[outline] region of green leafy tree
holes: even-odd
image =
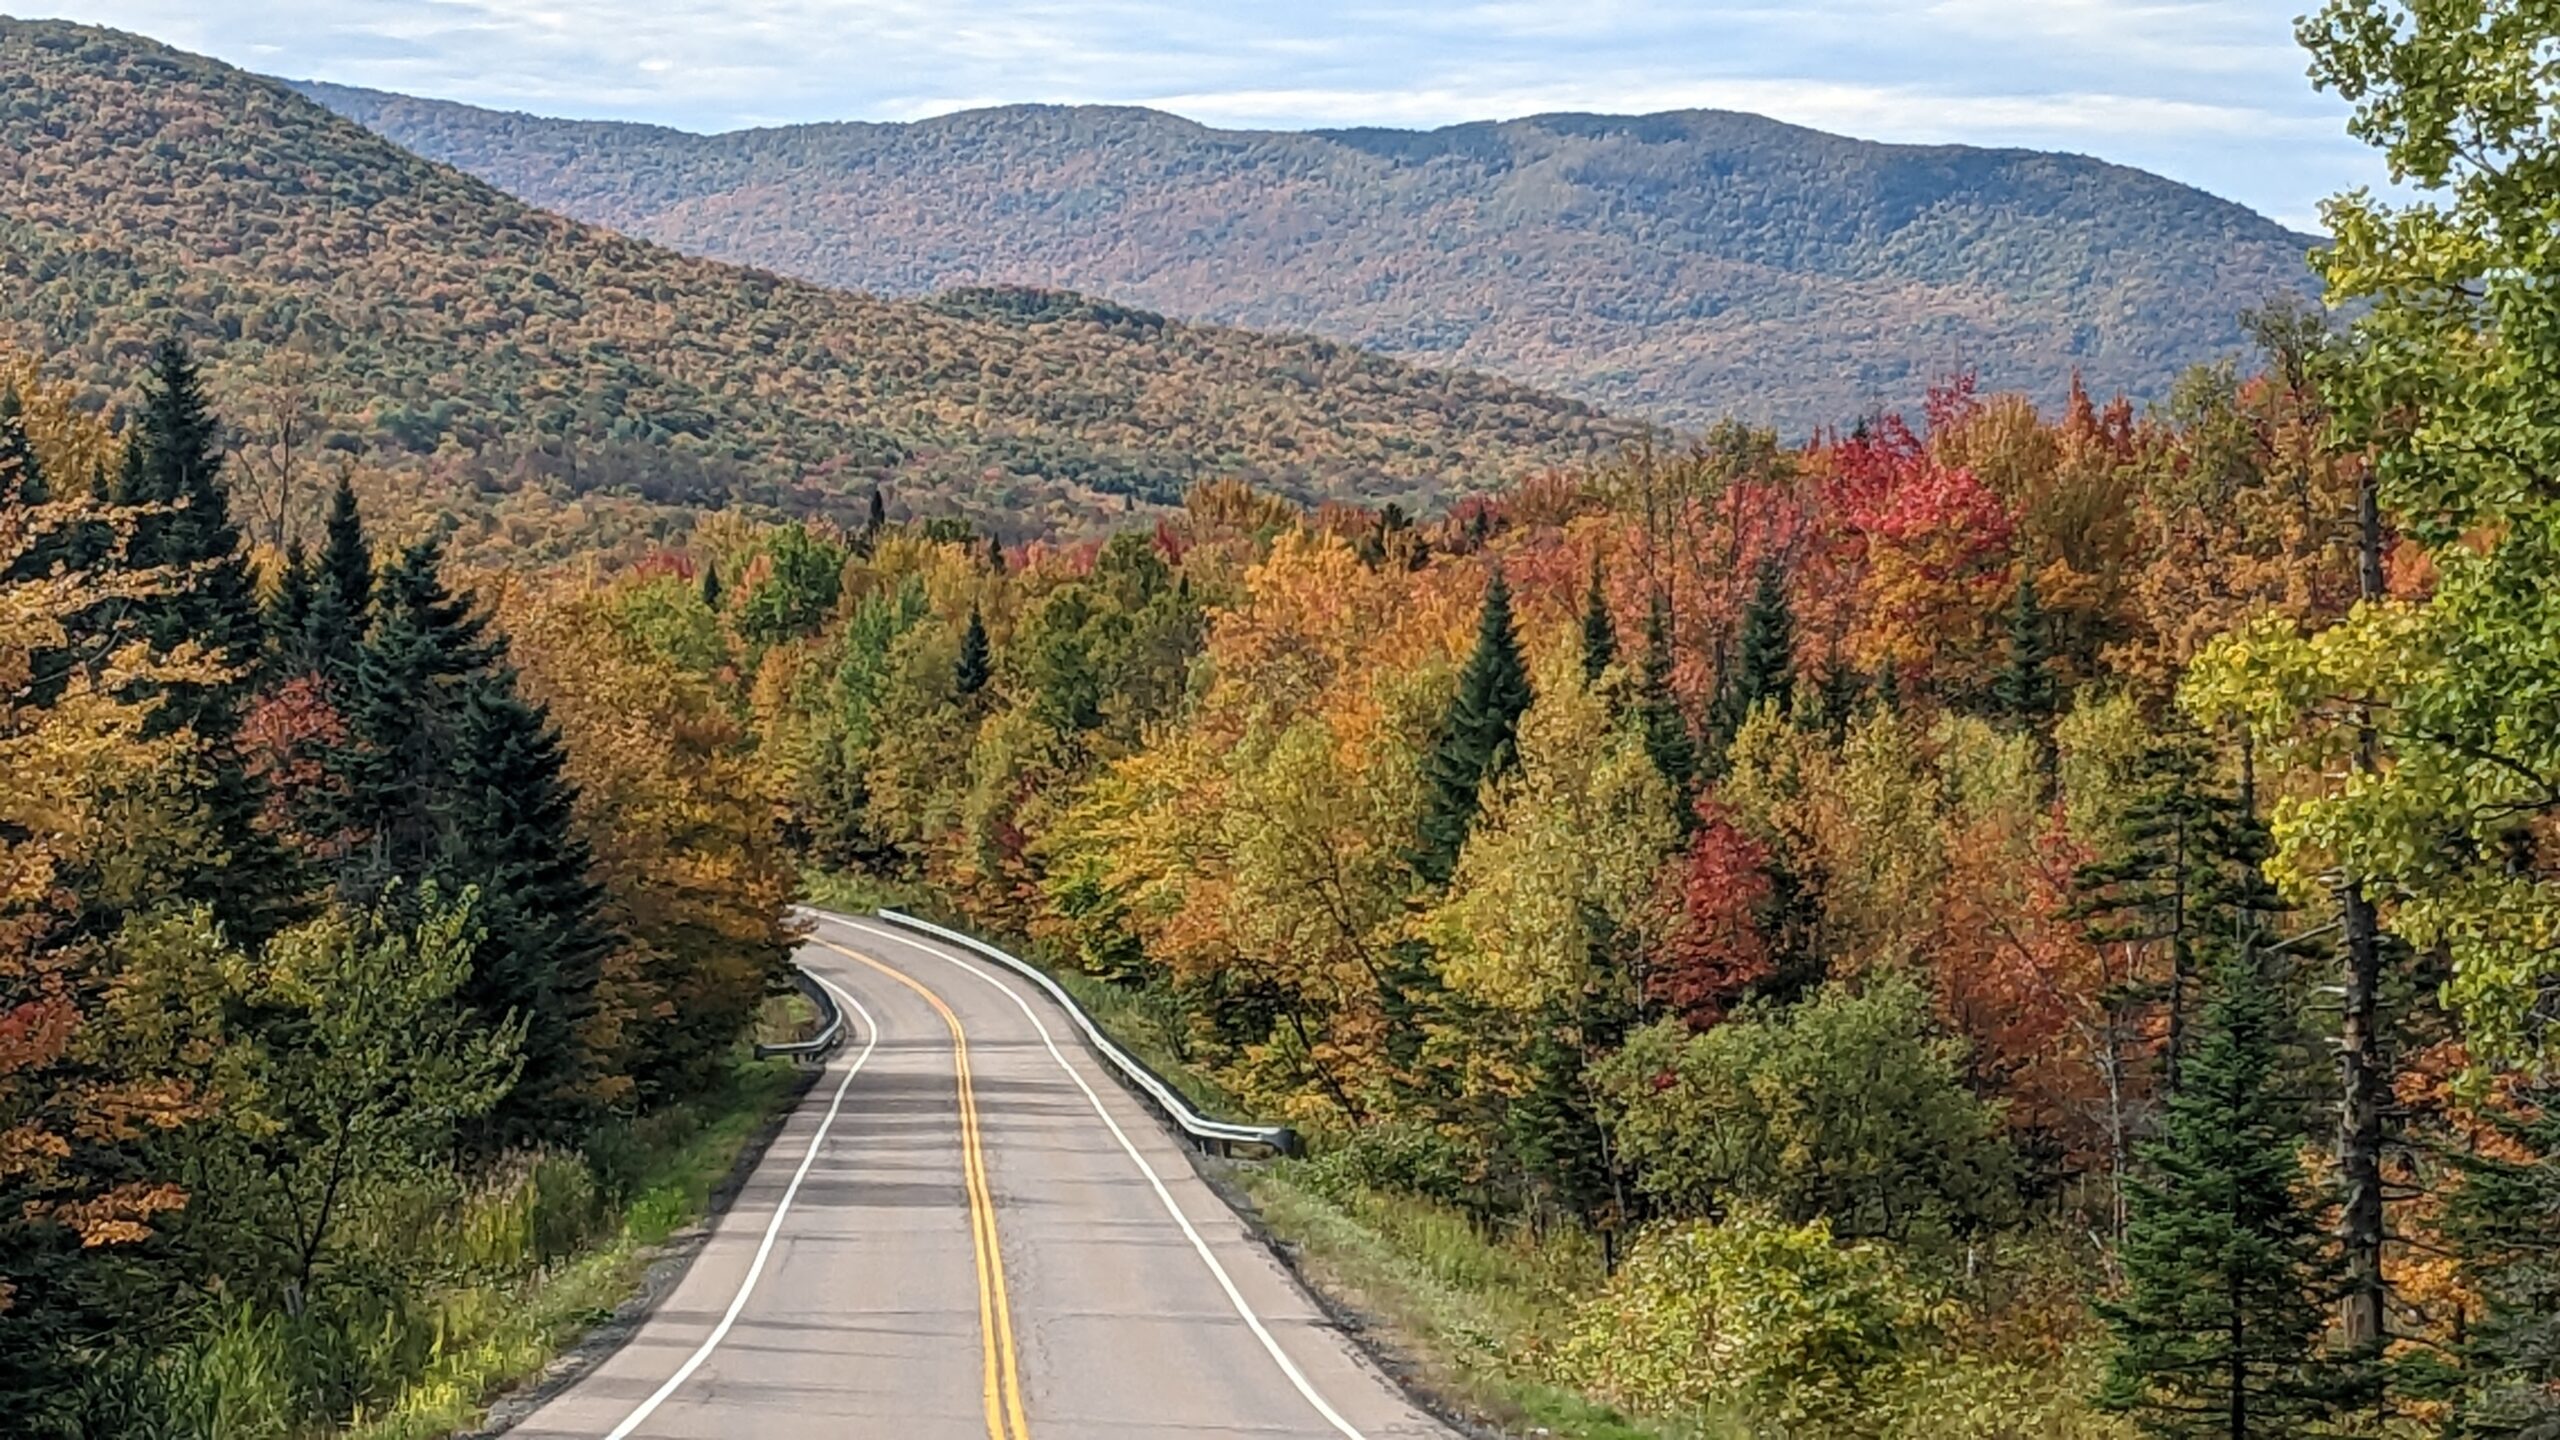
[[[1597,1071],[1610,1129],[1643,1188],[1675,1214],[1717,1216],[1758,1205],[1795,1224],[1826,1218],[1842,1235],[1925,1239],[1973,1232],[2014,1215],[2016,1162],[2004,1134],[2000,1109],[1966,1088],[1966,1046],[1939,1030],[1928,995],[1908,979],[1891,976],[1858,993],[1831,984],[1791,1009],[1754,1004],[1702,1035],[1669,1020],[1641,1029]]]
[[[2118,1256],[2126,1277],[2124,1294],[2098,1307],[2118,1342],[2099,1401],[2163,1440],[2231,1440],[2298,1436],[2335,1413],[2344,1390],[2320,1348],[2336,1274],[2317,1206],[2301,1172],[2298,1116],[2278,1083],[2285,1035],[2278,995],[2263,973],[2264,957],[2251,945],[2224,947],[2203,1036],[2169,1102],[2162,1135],[2142,1148],[2143,1167],[2130,1186],[2126,1237]]]
[[[748,589],[737,611],[738,632],[751,643],[769,645],[804,636],[816,630],[835,609],[842,592],[847,549],[805,524],[793,523],[774,532],[748,573]]]
[[[1460,676],[1458,690],[1444,714],[1434,747],[1425,760],[1426,805],[1414,858],[1415,871],[1429,886],[1444,886],[1454,871],[1480,804],[1484,782],[1507,771],[1514,761],[1519,722],[1533,699],[1531,682],[1514,627],[1509,585],[1497,569],[1487,585],[1475,647]]]

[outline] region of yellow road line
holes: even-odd
[[[878,971],[919,995],[942,1017],[952,1037],[962,1141],[965,1188],[969,1204],[977,1275],[985,1412],[989,1440],[1031,1440],[1022,1402],[1016,1346],[991,1190],[988,1181],[965,1032],[957,1016],[940,996],[912,977],[869,956],[833,942],[812,937],[814,942]]]

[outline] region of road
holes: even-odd
[[[1323,1316],[1194,1170],[1182,1145],[1083,1048],[1068,1017],[1028,983],[940,945],[867,920],[820,919],[798,958],[850,1011],[854,1031],[793,1114],[686,1274],[626,1345],[514,1429],[517,1440],[810,1440],[1144,1440],[1148,1437],[1275,1437],[1279,1440],[1447,1440],[1451,1432],[1416,1409]]]

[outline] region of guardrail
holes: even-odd
[[[818,1033],[808,1040],[775,1044],[757,1043],[754,1048],[756,1058],[822,1059],[841,1043],[846,1029],[846,1017],[832,995],[806,972],[794,966],[794,983],[817,1009],[823,1023]]]
[[[1076,1024],[1089,1044],[1122,1083],[1193,1144],[1206,1152],[1232,1157],[1241,1152],[1262,1152],[1284,1156],[1300,1154],[1301,1144],[1295,1130],[1285,1126],[1251,1126],[1213,1120],[1200,1114],[1177,1090],[1143,1063],[1111,1041],[1067,991],[1039,967],[965,933],[889,909],[877,911],[880,920],[956,946],[1023,977],[1042,989]]]

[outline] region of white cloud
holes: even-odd
[[[1278,127],[1363,124],[1429,125],[1557,110],[1620,112],[1699,107],[1741,109],[1870,138],[2071,148],[2165,172],[2304,224],[2320,195],[2381,177],[2380,166],[2343,136],[2340,106],[2311,92],[2289,32],[2301,0],[1384,0],[1292,0],[1288,5],[1239,5],[1202,0],[390,0],[49,0],[59,13],[144,32],[264,70],[559,114],[630,117],[700,129],[833,118],[905,119],[1009,100],[1155,104],[1210,123]]]

